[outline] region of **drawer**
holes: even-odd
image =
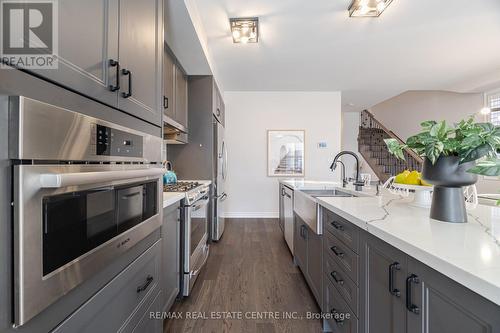
[[[356,316],[359,316],[359,289],[353,281],[347,275],[344,271],[334,259],[329,256],[325,256],[324,264],[325,263],[324,271],[328,279],[337,289]]]
[[[326,280],[324,292],[325,310],[325,316],[333,332],[338,333],[357,333],[359,323],[357,318],[344,300],[339,292],[327,278]]]
[[[353,224],[345,219],[330,211],[324,209],[323,220],[323,224],[325,229],[330,232],[334,235],[352,250],[356,253],[359,253],[359,229]]]
[[[359,256],[346,246],[346,245],[333,235],[329,233],[325,233],[324,246],[325,246],[324,251],[333,258],[334,258],[339,265],[345,272],[354,282],[357,285],[359,285]]]
[[[158,241],[107,284],[53,331],[56,332],[118,332],[122,326],[138,314],[140,309],[145,309],[149,306],[145,303],[151,303],[159,291],[159,272],[161,252],[161,241]]]

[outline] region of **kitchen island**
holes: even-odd
[[[323,321],[325,330],[344,332],[500,332],[500,207],[477,205],[467,205],[469,222],[464,224],[453,224],[429,219],[429,209],[411,205],[411,199],[394,195],[384,190],[376,197],[374,187],[358,194],[351,188],[343,188],[332,182],[314,182],[299,180],[283,180],[280,184],[304,193],[312,189],[338,189],[358,196],[352,197],[314,197],[324,228],[319,236],[295,213],[294,257],[323,311],[331,316]],[[319,259],[323,264],[313,272]],[[316,278],[320,269],[321,279]]]

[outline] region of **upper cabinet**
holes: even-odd
[[[63,86],[161,127],[162,104],[161,81],[163,34],[163,0],[144,0],[140,1],[128,0],[66,0],[59,2],[59,41],[58,68],[31,70],[36,74]]]
[[[71,89],[107,104],[116,107],[118,102],[118,94],[110,89],[110,85],[115,85],[117,72],[113,66],[118,60],[118,44],[119,0],[67,0],[58,2],[59,16],[59,40],[58,69],[37,69],[31,71],[39,75]]]
[[[162,80],[161,76],[163,44],[163,24],[162,19],[163,15],[162,0],[120,0],[120,23],[119,46],[120,80],[120,93],[117,106],[124,111],[155,124],[161,124],[162,106],[162,97],[161,90]]]
[[[171,126],[175,127],[176,129],[186,133],[188,132],[188,78],[178,63],[165,46],[164,57],[163,86],[164,86],[163,103],[164,115],[166,116],[165,121]]]
[[[219,89],[214,80],[214,95],[213,99],[214,103],[213,111],[216,118],[225,128],[225,104]]]

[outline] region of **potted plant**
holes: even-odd
[[[461,121],[453,126],[448,126],[446,122],[426,121],[421,124],[422,132],[408,138],[406,144],[401,144],[397,139],[386,139],[385,141],[390,152],[400,159],[404,159],[403,151],[406,147],[411,149],[424,158],[422,176],[425,181],[434,185],[434,189],[430,217],[442,221],[460,223],[468,222],[462,187],[477,183],[477,175],[500,176],[500,160],[497,153],[500,149],[500,127],[489,123],[475,123],[473,116],[468,119]]]

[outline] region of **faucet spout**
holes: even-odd
[[[359,159],[356,153],[355,153],[351,151],[341,151],[335,156],[330,168],[332,171],[336,169],[337,163],[341,162],[345,170],[345,167],[343,163],[339,160],[340,157],[344,155],[349,155],[353,156],[356,162],[356,176],[354,186],[355,184],[356,190],[360,190],[362,185],[364,185],[360,178],[360,166]]]

